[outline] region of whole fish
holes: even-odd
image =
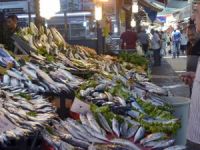
[[[101,113],[97,113],[99,121],[99,122],[106,131],[112,133],[112,130],[109,125],[106,119]]]
[[[177,146],[173,146],[163,149],[166,150],[185,150],[186,148],[186,146],[176,145]]]
[[[139,118],[140,114],[140,113],[134,110],[131,110],[126,113],[131,117],[136,119]]]
[[[165,140],[161,141],[157,144],[153,146],[152,150],[154,150],[168,147],[174,144],[175,140],[173,139],[169,140]]]
[[[10,85],[10,75],[9,77],[6,73],[3,77],[3,83],[6,85]]]
[[[7,74],[10,76],[19,80],[24,80],[26,79],[22,76],[13,71],[9,70],[7,70]]]
[[[90,125],[93,129],[99,133],[102,133],[102,131],[99,125],[96,121],[95,118],[91,112],[88,112],[86,115]]]
[[[126,138],[130,138],[134,136],[136,133],[139,127],[140,126],[133,126],[129,128],[127,134]]]
[[[106,89],[107,85],[105,84],[100,84],[96,86],[95,89],[96,92],[102,92]]]
[[[136,133],[135,137],[134,138],[134,142],[137,142],[141,140],[144,136],[145,132],[145,128],[144,127],[140,127]]]
[[[115,97],[115,98],[122,106],[126,106],[127,105],[125,100],[119,97]]]
[[[152,141],[144,144],[144,147],[152,147],[158,144],[160,141],[159,140],[157,141]]]
[[[33,79],[37,79],[37,75],[35,71],[34,70],[30,68],[30,70],[27,66],[23,66],[22,68],[21,66],[22,71],[26,74]]]
[[[121,139],[114,139],[110,141],[113,143],[118,144],[130,147],[132,150],[141,150],[138,146],[131,142],[127,140]]]
[[[120,128],[119,123],[114,117],[112,120],[112,129],[117,136],[118,137],[120,137]]]
[[[94,137],[100,139],[104,141],[110,141],[105,137],[106,136],[98,132],[89,126],[85,125],[83,125],[83,126],[88,133],[89,133]]]
[[[140,141],[140,144],[144,144],[152,141],[156,141],[163,138],[167,136],[165,133],[159,133],[161,132],[157,133],[154,133],[149,135]]]
[[[122,137],[126,137],[128,132],[128,124],[125,120],[120,126],[120,134]]]
[[[80,119],[82,124],[85,125],[89,125],[89,121],[88,121],[86,116],[84,114],[80,114]]]
[[[134,98],[130,98],[131,102],[131,106],[133,107],[140,112],[144,114],[145,114],[144,110],[142,108],[136,101]]]

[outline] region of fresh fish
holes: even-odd
[[[86,97],[87,96],[94,91],[94,88],[93,87],[89,87],[91,88],[87,88],[86,90],[80,90],[80,94],[82,97]]]
[[[10,75],[9,77],[6,73],[3,77],[3,84],[8,85],[10,85]]]
[[[126,117],[125,120],[130,124],[134,126],[140,126],[140,123],[130,118],[131,117]]]
[[[96,121],[92,113],[90,112],[89,111],[86,115],[91,127],[96,131],[100,133],[101,133],[101,129],[99,125]]]
[[[21,66],[22,71],[26,74],[33,79],[37,79],[37,75],[35,71],[36,70],[34,70],[30,68],[30,70],[27,66],[23,66],[22,68]]]
[[[157,133],[154,133],[149,135],[140,141],[140,144],[144,144],[152,141],[156,141],[161,139],[167,136],[165,133],[159,133],[161,132]]]
[[[119,123],[114,117],[112,120],[112,129],[117,136],[118,137],[120,137],[120,128]]]
[[[7,74],[10,76],[19,80],[24,80],[26,79],[22,76],[13,71],[9,70],[7,70]]]
[[[135,137],[134,138],[134,142],[137,142],[141,140],[144,136],[145,132],[145,128],[144,127],[140,127],[136,133]]]
[[[126,137],[127,136],[128,128],[128,123],[125,121],[121,124],[120,129],[120,134],[122,137]]]
[[[89,125],[89,121],[88,121],[86,116],[84,114],[80,114],[80,119],[82,124],[85,125]]]
[[[134,136],[136,133],[139,127],[137,126],[133,126],[129,128],[127,134],[126,138],[130,138]]]
[[[92,128],[86,125],[83,125],[83,126],[88,133],[89,133],[94,137],[100,139],[104,141],[110,141],[105,137],[106,136],[98,132]]]
[[[145,147],[152,147],[158,144],[160,141],[150,141],[152,142],[145,143],[144,146]]]
[[[121,139],[114,139],[110,141],[113,143],[118,144],[130,147],[132,150],[141,150],[138,146],[131,142],[127,140]]]
[[[112,133],[112,129],[110,127],[105,117],[100,113],[96,114],[98,115],[99,122],[106,131]]]
[[[122,106],[126,106],[127,105],[125,100],[119,97],[115,97],[115,98]]]
[[[142,108],[136,101],[134,98],[130,98],[131,102],[131,106],[133,107],[140,112],[144,114],[145,114],[144,110]]]
[[[88,148],[90,144],[89,143],[84,141],[85,140],[80,140],[75,138],[69,134],[66,134],[63,138],[62,140],[74,146],[78,146],[82,148],[88,149]]]
[[[106,89],[107,85],[105,84],[100,84],[95,87],[95,91],[100,92],[102,92]]]
[[[10,81],[10,85],[14,87],[19,86],[19,80],[15,78],[11,78]]]
[[[173,139],[169,140],[165,140],[161,141],[157,144],[153,146],[152,150],[154,150],[168,147],[174,144],[175,140]]]
[[[126,113],[131,117],[136,119],[139,118],[140,114],[140,113],[134,110],[131,110]]]
[[[163,149],[166,150],[185,150],[186,148],[186,146],[176,145],[177,146],[173,146]]]

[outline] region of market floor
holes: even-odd
[[[162,87],[169,89],[169,90],[174,96],[189,97],[189,89],[180,79],[180,74],[186,71],[186,57],[184,56],[181,57],[176,59],[172,59],[172,57],[164,57],[162,60],[162,65],[159,67],[153,67],[152,74],[152,81],[156,84]]]

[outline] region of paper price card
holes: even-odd
[[[73,112],[78,113],[86,113],[90,111],[90,105],[89,105],[86,103],[82,101],[77,98],[76,97],[72,105],[70,110]]]

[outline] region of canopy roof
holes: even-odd
[[[139,0],[138,2],[141,6],[149,8],[152,10],[157,11],[155,12],[160,12],[164,9],[160,7],[157,5],[156,5],[152,2],[148,0]]]

